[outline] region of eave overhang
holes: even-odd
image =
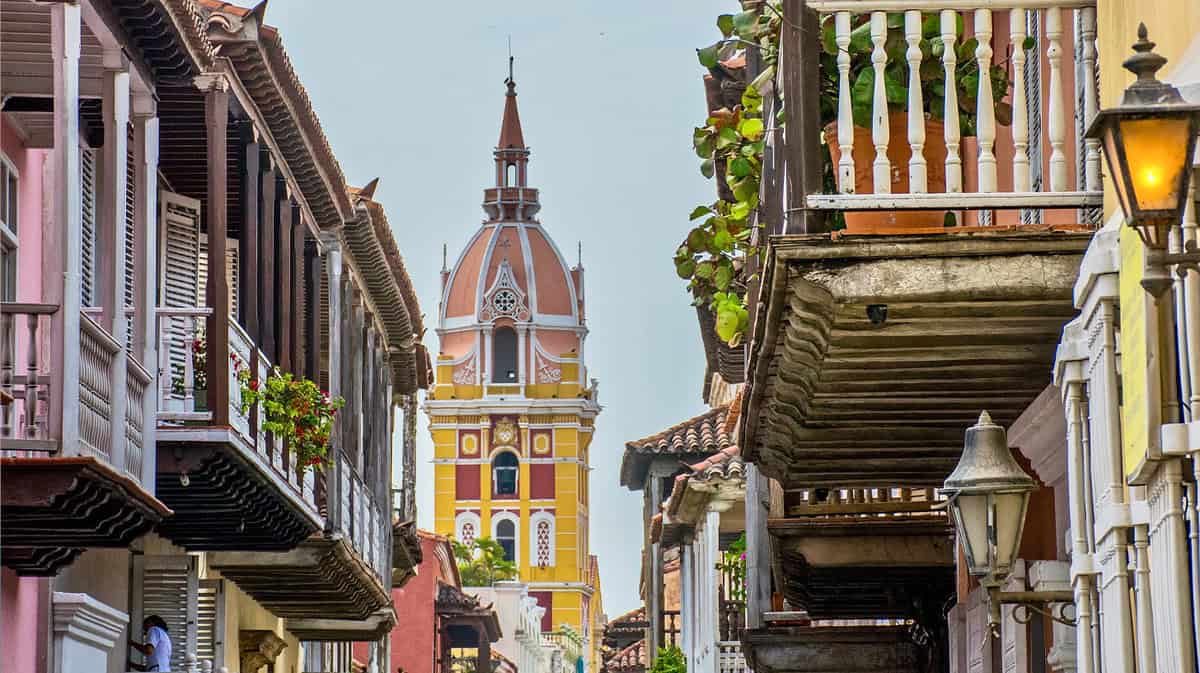
[[[271,136],[281,151],[320,229],[337,229],[354,217],[344,175],[313,108],[306,90],[300,81],[283,46],[278,30],[263,23],[261,13],[214,0],[200,0],[207,13],[208,38],[218,46],[220,56],[229,59],[239,79],[267,124]]]
[[[24,575],[52,575],[71,562],[86,548],[123,548],[172,514],[171,510],[131,479],[92,457],[41,457],[35,458],[3,458],[0,462],[0,554],[5,565]]]
[[[208,555],[209,565],[234,582],[244,591],[277,616],[291,620],[330,620],[371,621],[376,613],[391,606],[390,594],[380,579],[357,553],[343,536],[317,533],[293,550],[285,552],[214,552]]]
[[[1061,329],[1075,314],[1071,293],[1091,231],[1025,227],[928,236],[780,236],[770,240],[762,287],[766,311],[756,324],[749,365],[752,388],[743,401],[740,438],[746,458],[786,487],[873,485],[940,485],[960,456],[963,432],[985,408],[1003,425],[1009,425],[1048,384]],[[886,318],[880,322],[878,309],[868,315],[868,306],[886,306]]]

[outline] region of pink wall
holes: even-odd
[[[445,545],[445,553],[450,554],[448,545],[443,538],[421,531],[422,561],[416,574],[401,588],[391,591],[398,622],[391,634],[391,664],[386,673],[434,673],[436,668],[435,603],[438,580],[458,586],[457,576],[448,576],[437,556],[437,547]],[[355,658],[364,663],[368,658],[368,644],[356,643],[354,648]]]
[[[24,302],[39,302],[42,297],[42,207],[43,166],[50,152],[40,149],[26,149],[21,139],[6,120],[0,123],[0,150],[15,166],[19,174],[18,259],[17,299]]]
[[[39,595],[47,579],[19,577],[11,570],[5,568],[0,571],[0,653],[0,673],[36,673],[45,670],[44,643],[38,641],[44,631],[40,627],[43,622],[39,609]]]

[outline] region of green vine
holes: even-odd
[[[704,125],[693,130],[693,146],[701,161],[700,171],[706,178],[722,178],[732,199],[720,197],[714,203],[694,207],[690,219],[694,225],[675,253],[674,262],[677,274],[686,281],[697,306],[709,306],[716,316],[716,330],[719,337],[731,345],[738,345],[748,326],[748,313],[745,303],[746,279],[742,277],[746,256],[759,253],[752,234],[757,222],[766,126],[763,117],[763,86],[774,77],[782,18],[778,0],[762,4],[767,11],[752,10],[718,16],[716,24],[723,37],[712,45],[697,50],[699,63],[713,72],[743,49],[757,49],[763,67],[762,72],[746,86],[739,103],[731,109],[725,107],[711,112]]]
[[[686,661],[680,648],[676,646],[670,646],[666,647],[661,647],[655,656],[649,671],[649,673],[687,673],[687,668]]]
[[[729,576],[731,580],[729,589],[731,594],[726,598],[731,600],[740,601],[746,601],[746,535],[744,531],[729,547],[726,551],[721,552],[721,560],[716,564],[719,571]]]

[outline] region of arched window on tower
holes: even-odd
[[[501,327],[495,330],[493,337],[493,364],[492,383],[518,383],[518,343],[516,331],[510,327]]]
[[[517,167],[515,163],[508,163],[506,167],[506,186],[513,187],[517,185]]]
[[[504,551],[505,559],[512,562],[517,562],[516,538],[516,528],[514,522],[510,519],[505,518],[497,522],[495,531],[496,537],[496,541],[500,544]]]
[[[492,468],[493,495],[498,496],[516,497],[518,493],[518,483],[519,461],[515,453],[506,451],[499,454],[493,459]]]

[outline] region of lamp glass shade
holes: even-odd
[[[985,493],[960,493],[951,498],[949,505],[962,550],[966,559],[969,574],[976,576],[989,574],[989,496]]]
[[[1116,126],[1128,173],[1123,177],[1132,200],[1129,204],[1137,214],[1159,211],[1176,211],[1180,208],[1185,187],[1184,175],[1189,167],[1189,153],[1192,115],[1165,114],[1152,118],[1128,118],[1117,120]]]
[[[997,492],[994,496],[995,554],[995,571],[998,576],[1005,576],[1010,572],[1018,553],[1030,496],[1030,491]]]

